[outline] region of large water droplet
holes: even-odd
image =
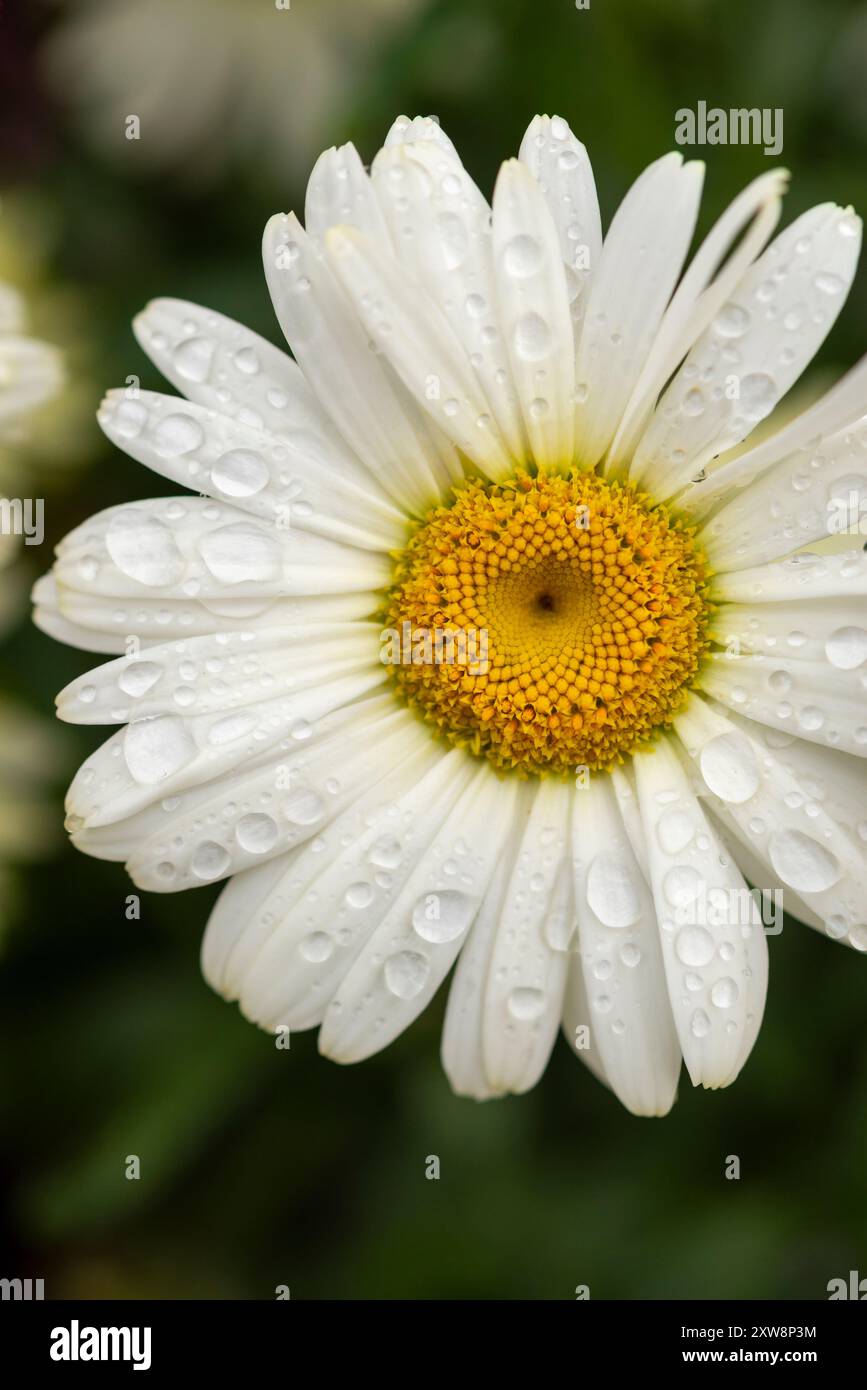
[[[200,424],[193,416],[176,413],[169,415],[160,421],[153,433],[153,443],[157,451],[165,457],[175,457],[197,450],[204,442],[204,433]]]
[[[721,336],[727,338],[736,338],[742,336],[750,325],[750,316],[748,312],[736,304],[727,304],[721,310],[714,322],[713,328]]]
[[[283,569],[280,548],[273,538],[251,525],[241,523],[220,528],[203,537],[200,543],[200,552],[209,570],[221,583],[265,582],[275,580]]]
[[[836,883],[840,876],[840,866],[835,856],[811,837],[797,830],[786,830],[775,833],[769,840],[768,851],[774,869],[783,881],[797,891],[814,893],[825,891]]]
[[[163,673],[162,668],[154,662],[136,661],[122,670],[118,678],[118,686],[126,694],[133,698],[140,698],[150,690],[160,678]]]
[[[440,943],[453,940],[466,931],[472,921],[478,906],[478,900],[458,890],[439,890],[421,896],[412,909],[412,925],[417,934],[431,943]]]
[[[867,630],[854,626],[845,626],[834,631],[825,643],[825,653],[830,663],[838,669],[845,670],[857,669],[867,658]]]
[[[214,841],[205,841],[196,848],[191,861],[191,868],[194,875],[200,879],[206,881],[216,879],[225,873],[230,863],[230,857],[225,847]]]
[[[242,817],[237,824],[235,833],[237,842],[242,849],[252,854],[264,854],[271,850],[277,842],[279,832],[277,824],[271,816],[263,813],[250,813]]]
[[[321,963],[330,958],[334,950],[334,939],[330,934],[323,931],[316,931],[304,936],[299,945],[299,951],[303,958],[311,963]]]
[[[749,800],[757,791],[760,779],[759,768],[749,743],[741,733],[727,731],[712,738],[701,749],[699,761],[703,778],[709,789],[724,801],[739,804]]]
[[[507,1010],[517,1020],[524,1022],[534,1020],[541,1016],[545,1006],[545,995],[540,989],[529,987],[517,987],[509,993],[507,1000]]]
[[[683,964],[696,968],[705,967],[713,957],[715,949],[713,937],[706,928],[699,926],[692,926],[680,929],[675,940],[675,950],[678,957]]]
[[[384,976],[386,985],[392,994],[401,999],[411,999],[420,993],[428,978],[430,967],[426,957],[418,953],[410,951],[400,951],[388,957],[384,966]]]
[[[712,1002],[717,1008],[726,1009],[733,1007],[739,998],[739,988],[735,981],[727,976],[716,981],[712,987],[710,996]]]
[[[550,349],[551,337],[548,325],[540,315],[533,311],[520,317],[514,326],[514,340],[515,350],[520,357],[528,361],[536,361],[544,358]]]
[[[110,522],[106,535],[106,547],[113,562],[123,574],[148,587],[168,587],[178,582],[184,572],[185,564],[170,529],[157,519],[140,511],[126,510],[115,515]]]
[[[402,858],[402,848],[397,838],[391,835],[382,835],[374,842],[368,853],[368,858],[370,862],[378,867],[391,871],[400,865]]]
[[[211,469],[211,480],[223,495],[234,498],[243,498],[255,495],[266,485],[269,479],[269,470],[264,458],[258,453],[248,450],[232,450],[220,456]]]
[[[141,785],[152,785],[176,773],[195,756],[197,749],[184,721],[180,716],[166,715],[150,719],[137,720],[126,727],[123,744],[124,758],[132,778]]]
[[[696,869],[690,865],[677,865],[668,870],[663,881],[663,890],[668,903],[677,908],[686,907],[695,901],[701,893],[704,886],[704,881]]]
[[[507,273],[518,278],[525,278],[536,273],[540,269],[543,257],[541,245],[537,239],[524,233],[512,238],[505,246],[503,252],[503,263]]]
[[[214,353],[214,344],[205,337],[195,336],[180,342],[174,350],[173,358],[175,367],[180,376],[192,382],[201,383],[207,379]]]
[[[595,856],[589,868],[586,885],[586,895],[588,904],[599,920],[608,927],[621,928],[633,925],[641,916],[641,901],[635,874],[627,860],[614,851],[603,851]]]

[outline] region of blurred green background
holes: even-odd
[[[216,890],[142,899],[141,920],[127,920],[124,869],[72,853],[60,835],[63,787],[101,732],[69,728],[56,748],[50,724],[54,693],[92,661],[36,633],[25,610],[2,650],[0,690],[45,720],[35,777],[52,779],[35,863],[23,851],[0,945],[2,1275],[45,1277],[48,1297],[272,1298],[281,1283],[297,1298],[571,1298],[580,1283],[596,1298],[825,1298],[828,1279],[867,1267],[867,963],[795,922],[771,941],[771,990],[762,1035],[740,1081],[722,1093],[693,1092],[685,1076],[676,1109],[664,1121],[634,1120],[559,1043],[543,1082],[528,1096],[480,1105],[453,1097],[438,1065],[444,991],[413,1029],[380,1057],[346,1070],[318,1058],[312,1033],[282,1051],[209,992],[198,971],[199,938]],[[104,506],[170,489],[106,444],[90,421],[102,391],[136,373],[151,390],[164,386],[136,347],[128,321],[152,295],[201,301],[278,341],[258,256],[262,227],[271,212],[303,207],[304,173],[321,147],[351,139],[370,161],[395,114],[436,113],[486,191],[536,111],[562,114],[590,148],[605,220],[646,163],[674,145],[675,110],[697,104],[784,108],[784,164],[794,172],[785,220],[826,199],[867,207],[867,7],[827,0],[592,0],[588,11],[567,0],[295,0],[282,12],[269,0],[73,0],[52,4],[4,5],[0,193],[9,214],[28,209],[26,256],[75,312],[63,318],[64,343],[86,421],[24,458],[46,503],[46,544],[22,557],[35,578],[63,533]],[[770,165],[759,148],[717,147],[694,152],[708,161],[702,233],[744,183]],[[864,351],[867,274],[863,269],[819,364],[839,372]],[[120,139],[117,112],[149,111],[139,143]],[[41,337],[59,342],[61,321],[49,313],[37,325]],[[125,1179],[126,1155],[141,1156],[141,1180]],[[441,1158],[441,1180],[425,1179],[427,1155]],[[724,1178],[730,1154],[741,1157],[741,1181]]]

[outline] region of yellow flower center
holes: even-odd
[[[383,657],[406,700],[452,742],[486,756],[497,766],[532,773],[596,769],[615,763],[667,721],[682,701],[707,643],[703,559],[695,550],[691,531],[630,487],[581,472],[569,477],[519,475],[504,485],[470,482],[457,493],[453,504],[432,511],[399,556],[384,615],[387,631],[400,637]]]

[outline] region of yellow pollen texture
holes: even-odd
[[[392,662],[388,668],[406,700],[452,742],[488,757],[493,764],[532,775],[609,767],[646,740],[680,706],[707,642],[703,560],[694,548],[692,533],[631,487],[579,473],[569,477],[520,475],[505,484],[472,482],[458,492],[452,506],[434,509],[399,556],[384,615],[389,630],[412,632],[414,654]],[[417,634],[436,634],[438,628],[450,635],[448,642],[424,644]]]

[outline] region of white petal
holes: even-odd
[[[372,478],[364,479],[358,465],[345,472],[339,457],[328,459],[258,427],[171,396],[139,391],[132,401],[124,390],[115,390],[104,399],[97,417],[107,437],[144,466],[191,489],[272,523],[284,530],[298,529],[365,548],[389,551],[406,543],[407,519],[388,499]]]
[[[767,469],[799,453],[807,460],[821,447],[823,441],[855,427],[864,414],[864,401],[867,390],[867,355],[819,400],[766,439],[713,469],[706,478],[686,486],[676,499],[676,506],[695,520],[708,516],[719,503],[729,500],[734,490],[747,486]]]
[[[110,654],[128,653],[137,646],[145,649],[175,638],[185,639],[198,635],[279,628],[297,624],[310,625],[333,621],[339,622],[368,617],[381,603],[381,596],[373,591],[282,598],[183,600],[137,597],[129,607],[111,595],[88,594],[57,584],[54,574],[44,575],[34,588],[34,622],[52,637],[85,650]]]
[[[232,632],[206,635],[147,649],[147,654],[124,657],[87,672],[66,686],[56,698],[58,717],[72,723],[93,724],[125,723],[132,719],[182,712],[185,718],[238,709],[283,695],[289,696],[334,679],[376,665],[381,648],[381,627],[375,623],[353,622],[252,631],[241,628]]]
[[[533,457],[541,467],[569,467],[574,447],[574,346],[566,279],[557,230],[541,189],[525,165],[514,159],[502,164],[493,199],[493,248],[499,313]]]
[[[438,306],[393,259],[386,257],[373,242],[348,227],[331,229],[325,241],[334,270],[378,351],[385,355],[413,397],[450,439],[490,477],[504,477],[514,471],[514,464],[487,409],[487,402],[460,342]]]
[[[778,169],[756,178],[731,204],[701,244],[672,297],[622,419],[606,461],[606,471],[610,472],[632,459],[659,393],[687,352],[722,307],[756,256],[761,252],[778,221],[788,174]],[[731,247],[740,235],[740,240],[732,251]]]
[[[444,835],[421,854],[410,877],[356,959],[328,1007],[319,1037],[320,1052],[340,1062],[358,1061],[382,1049],[413,1021],[432,997],[453,962],[487,890],[508,832],[515,801],[515,778],[505,784],[483,763],[450,815]],[[462,856],[457,853],[460,844],[466,849]],[[448,872],[454,859],[456,872]]]
[[[442,311],[473,370],[485,399],[484,409],[493,416],[506,449],[515,460],[525,461],[528,454],[521,413],[498,320],[491,240],[491,212],[486,200],[457,160],[438,144],[418,142],[388,146],[375,158],[371,176],[387,218],[398,257],[412,279],[424,288]]]
[[[348,704],[376,687],[373,670],[304,692],[297,697],[250,705],[243,711],[208,715],[186,720],[179,714],[134,721],[114,735],[91,755],[78,771],[66,798],[74,832],[110,825],[147,808],[155,808],[155,827],[166,824],[170,815],[183,808],[175,800],[192,788],[201,789],[185,804],[219,795],[223,775],[265,769],[275,781],[289,782],[325,747],[328,751],[341,739],[343,728],[357,720],[361,726],[401,733],[409,712],[396,706],[391,694],[371,697],[350,710]]]
[[[610,777],[601,773],[573,792],[573,851],[581,965],[589,1011],[583,1020],[570,1019],[574,1026],[592,1024],[591,1037],[609,1085],[632,1114],[651,1115],[667,1114],[675,1099],[682,1058],[668,999],[654,901],[623,825]]]
[[[561,117],[536,116],[531,122],[521,143],[519,158],[532,172],[545,198],[557,231],[566,274],[572,317],[576,326],[581,323],[588,282],[599,262],[602,246],[601,220],[591,164],[586,150]]]
[[[711,580],[710,597],[716,602],[769,602],[784,601],[803,602],[814,599],[837,598],[862,598],[867,596],[867,556],[860,550],[849,550],[833,555],[823,555],[806,552],[781,561],[744,570],[715,575]]]
[[[757,887],[768,890],[783,884],[781,897],[786,904],[790,890],[811,909],[832,937],[867,950],[867,856],[863,842],[856,839],[853,823],[844,818],[853,811],[860,789],[860,812],[865,835],[863,777],[858,788],[841,755],[810,749],[797,740],[781,748],[756,725],[747,720],[734,720],[696,697],[674,721],[677,734],[691,756],[719,816],[765,868]]]
[[[720,454],[739,443],[774,408],[816,354],[843,305],[854,274],[860,247],[860,221],[848,210],[827,204],[811,209],[782,232],[746,273],[728,303],[695,345],[666,392],[633,460],[629,473],[661,501],[669,497]]]
[[[210,919],[203,944],[203,970],[210,984],[225,996],[238,1001],[246,1014],[267,1028],[283,1025],[295,1031],[319,1024],[343,976],[412,872],[416,849],[430,844],[473,773],[472,764],[456,750],[446,755],[430,741],[407,760],[374,772],[372,783],[355,802],[316,837],[279,861],[279,873],[258,869],[228,883]]]
[[[684,165],[680,154],[670,154],[650,165],[633,185],[615,215],[604,242],[598,269],[592,280],[578,350],[576,370],[577,395],[576,438],[578,454],[588,467],[596,463],[610,444],[642,369],[679,275],[693,233],[701,189],[703,165],[694,162]]]
[[[372,183],[354,146],[350,143],[324,152],[316,162],[307,185],[305,208],[305,225],[307,233],[323,246],[326,232],[334,225],[351,225],[371,236],[387,250],[391,250],[391,239]]]
[[[417,721],[394,718],[406,711],[393,710],[372,726],[359,706],[329,738],[311,737],[301,751],[254,766],[248,763],[231,779],[221,778],[184,798],[165,815],[157,833],[144,837],[139,823],[137,841],[127,861],[127,870],[137,885],[150,890],[174,892],[222,879],[283,853],[320,834],[323,828],[362,795],[381,769],[396,766],[430,739]]]
[[[857,534],[863,513],[867,508],[867,415],[852,427],[821,441],[815,450],[796,452],[764,472],[761,477],[734,493],[732,499],[718,510],[698,534],[698,541],[714,571],[740,570],[777,559],[831,534],[844,534],[851,530]]]
[[[401,115],[393,123],[385,139],[385,147],[389,148],[396,145],[418,143],[435,143],[445,154],[449,154],[459,163],[459,158],[454,145],[435,117],[419,117],[409,118]]]
[[[845,670],[833,667],[830,662],[801,659],[785,654],[789,644],[800,642],[803,635],[800,629],[792,629],[785,638],[786,646],[774,656],[754,655],[730,656],[726,653],[710,652],[699,677],[699,688],[736,712],[787,733],[863,757],[867,755],[867,714],[864,701],[865,683],[856,669]]]
[[[245,516],[233,506],[190,496],[140,501],[113,507],[96,514],[66,536],[57,549],[56,584],[86,594],[132,601],[159,593],[161,600],[192,598],[204,601],[226,598],[266,599],[295,594],[315,594],[378,589],[390,582],[391,566],[388,556]]]
[[[715,606],[710,616],[709,636],[733,656],[740,651],[764,656],[773,664],[778,656],[797,661],[828,662],[837,670],[854,670],[867,660],[867,617],[863,598],[836,597],[803,601],[735,604],[725,603]]]
[[[164,376],[191,401],[250,428],[279,436],[310,461],[334,470],[380,494],[374,479],[349,449],[304,378],[299,366],[283,351],[229,318],[188,302],[164,298],[150,302],[132,323],[139,343]],[[137,413],[134,407],[127,412],[128,430],[124,440],[118,441],[124,449],[135,427]],[[138,387],[134,382],[127,389],[127,398],[134,404]]]
[[[538,783],[516,856],[510,861],[511,873],[492,939],[481,1003],[481,1037],[484,1071],[490,1091],[522,1093],[534,1086],[544,1071],[559,1028],[569,956],[568,951],[574,924],[570,875],[569,788],[564,784],[545,779]]]
[[[265,272],[277,316],[296,357],[314,391],[347,442],[388,493],[406,512],[423,516],[460,472],[456,458],[450,468],[443,464],[418,411],[382,360],[371,349],[368,337],[319,248],[292,215],[272,217],[264,231],[263,252]]]
[[[693,1084],[713,1088],[729,1084],[737,1076],[754,1042],[763,1011],[767,984],[767,945],[762,928],[749,909],[754,905],[742,876],[723,851],[716,833],[702,810],[668,738],[661,737],[651,750],[640,752],[633,758],[643,817],[670,1000],[680,1044]]]

